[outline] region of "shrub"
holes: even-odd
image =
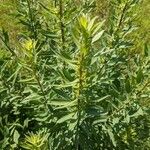
[[[1,40],[3,43],[0,74],[0,136],[1,134],[0,145],[0,149],[21,149],[21,147],[27,149],[43,149],[43,147],[51,150],[66,149],[70,150],[74,149],[79,150],[112,149],[116,150],[125,149],[141,149],[142,145],[141,139],[145,140],[145,148],[148,148],[147,140],[149,139],[149,128],[147,115],[150,110],[141,103],[149,101],[149,89],[150,84],[149,71],[149,48],[145,46],[145,53],[142,55],[136,53],[131,55],[131,51],[134,43],[130,35],[136,28],[133,21],[134,8],[138,5],[138,0],[112,0],[110,3],[110,14],[106,21],[98,17],[93,17],[93,12],[96,3],[93,1],[82,1],[81,6],[77,7],[72,1],[46,1],[42,2],[33,0],[20,0],[17,18],[22,25],[24,30],[19,35],[19,45],[13,46],[10,41],[9,34],[3,29],[1,33]],[[46,133],[39,132],[46,129]],[[32,134],[26,135],[30,132]],[[45,140],[47,136],[48,141]]]

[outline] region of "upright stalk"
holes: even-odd
[[[77,105],[77,127],[75,140],[76,144],[76,150],[79,150],[80,149],[80,145],[79,143],[80,137],[79,132],[80,128],[81,114],[82,103],[81,102],[80,95],[82,94],[83,84],[83,63],[84,57],[82,53],[80,53],[79,58],[79,65],[77,71],[77,75],[79,79],[79,80],[76,93]]]
[[[65,38],[64,28],[63,17],[64,17],[63,14],[64,16],[63,11],[63,1],[61,0],[59,0],[59,12],[60,22],[61,36],[62,43],[64,46]]]
[[[37,40],[37,31],[35,25],[35,14],[33,13],[32,4],[33,6],[33,1],[27,0],[28,8],[29,16],[31,27],[31,31],[30,31],[33,37],[31,38],[35,38],[33,39]]]
[[[121,13],[120,18],[119,18],[117,27],[116,31],[117,33],[120,28],[123,22],[126,11],[127,10],[128,2],[124,5],[124,6]]]
[[[47,103],[47,99],[45,95],[46,95],[44,89],[44,88],[41,82],[40,83],[40,79],[38,75],[37,76],[37,71],[34,66],[33,71],[33,73],[38,85],[41,92],[44,100],[44,104],[46,109],[50,112],[52,112],[53,108],[52,110],[52,107],[48,107]],[[49,110],[50,110],[51,111],[49,111]]]

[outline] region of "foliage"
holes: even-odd
[[[142,54],[144,53],[144,49],[143,47],[147,45],[148,47],[150,44],[149,40],[150,42],[149,36],[150,38],[149,31],[150,27],[149,23],[150,25],[149,19],[147,19],[147,15],[145,14],[148,14],[150,9],[148,8],[150,8],[150,4],[148,0],[143,0],[141,3],[141,5],[137,7],[138,13],[136,18],[135,19],[136,22],[138,27],[137,31],[132,35],[135,40],[135,47],[134,52],[142,53]],[[145,9],[142,9],[143,8]]]
[[[133,53],[134,43],[132,33],[137,29],[134,23],[135,8],[139,5],[138,0],[111,0],[109,6],[109,14],[107,18],[94,17],[95,6],[100,3],[97,1],[77,1],[61,0],[57,1],[19,0],[17,10],[16,16],[23,30],[18,34],[19,38],[19,42],[15,46],[11,43],[11,39],[7,31],[2,29],[0,37],[2,45],[0,60],[0,149],[24,149],[75,150],[88,150],[109,149],[113,150],[128,149],[149,149],[149,122],[150,76],[150,56],[150,49],[146,43],[143,54]],[[79,8],[76,3],[81,3]]]
[[[46,135],[45,133],[45,135],[41,132],[40,132],[36,134],[35,134],[31,132],[31,134],[30,132],[28,136],[27,134],[25,137],[25,139],[21,146],[25,149],[29,150],[33,149],[31,150],[47,150],[48,146],[47,148],[47,142],[48,134]]]

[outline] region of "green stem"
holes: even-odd
[[[33,1],[32,4],[30,4],[32,3],[28,0],[27,1],[28,6],[29,16],[31,27],[31,31],[30,31],[32,35],[33,32],[33,37],[36,41],[37,39],[37,32],[34,22],[35,24],[35,13],[34,15],[31,7],[33,5]]]
[[[75,142],[76,140],[76,150],[78,150],[80,145],[79,142],[80,138],[79,131],[80,133],[80,128],[81,114],[81,106],[82,108],[81,103],[80,97],[83,85],[82,81],[83,82],[82,78],[83,80],[83,54],[80,54],[79,59],[79,65],[77,74],[79,78],[78,88],[76,93],[77,105],[77,128]]]
[[[121,15],[119,19],[119,20],[116,31],[117,32],[120,28],[123,22],[124,17],[127,9],[128,3],[126,3],[122,10]]]
[[[61,36],[62,43],[64,46],[65,38],[64,29],[63,16],[63,1],[61,0],[59,0],[59,12],[60,22]]]
[[[48,107],[47,103],[47,99],[45,95],[46,95],[44,91],[44,88],[41,82],[40,83],[40,79],[38,75],[37,76],[37,72],[34,66],[33,70],[34,76],[38,84],[44,99],[44,104],[46,109],[47,107],[48,112],[50,108],[51,113],[53,109],[52,107]]]

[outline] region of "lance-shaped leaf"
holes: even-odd
[[[93,43],[99,40],[103,34],[104,32],[104,30],[101,31],[95,35],[92,39],[92,43]]]
[[[77,113],[76,112],[72,112],[64,116],[58,120],[57,119],[57,123],[62,123],[66,121],[76,119],[77,117]]]

